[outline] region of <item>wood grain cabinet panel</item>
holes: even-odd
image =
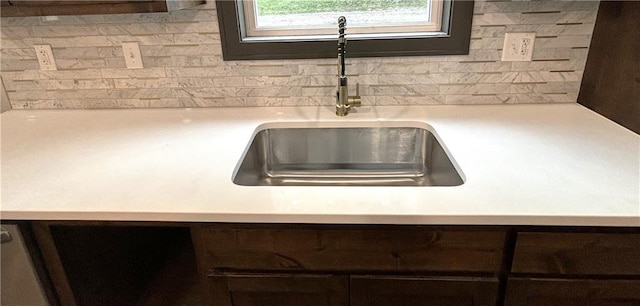
[[[349,306],[348,276],[290,274],[258,274],[223,273],[209,275],[212,301],[212,306],[324,306]]]
[[[368,306],[372,305],[383,306],[495,306],[497,301],[499,282],[497,278],[453,277],[413,277],[391,276],[351,276],[350,294],[351,306]]]
[[[350,228],[285,228],[198,227],[191,229],[201,268],[219,270],[319,271],[463,271],[496,273],[500,268],[505,235],[505,231],[497,230],[474,231],[470,230],[440,229],[430,227]]]
[[[514,260],[511,272],[518,273],[573,275],[626,275],[635,276],[640,275],[640,233],[519,233],[514,254]]]
[[[66,0],[48,1],[18,0],[0,0],[1,7],[0,14],[3,17],[51,16],[68,15],[122,14],[133,13],[167,12],[201,4],[205,2],[204,0],[100,0],[70,1]]]
[[[596,280],[574,279],[533,279],[517,278],[508,280],[505,306],[538,306],[542,305],[549,306],[636,306],[640,305],[640,280]]]

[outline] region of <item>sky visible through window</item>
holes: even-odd
[[[378,27],[402,25],[419,25],[428,23],[430,14],[430,0],[256,0],[256,28],[287,28],[291,29],[310,28],[334,28],[337,24],[337,18],[342,15],[346,16],[348,21],[348,27]]]

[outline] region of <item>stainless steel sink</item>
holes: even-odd
[[[451,160],[433,133],[425,128],[400,126],[354,127],[280,127],[263,128],[257,131],[234,173],[233,182],[238,185],[251,186],[319,186],[327,185],[340,186],[454,186],[463,184],[463,180]]]

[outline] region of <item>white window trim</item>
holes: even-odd
[[[242,28],[244,39],[251,40],[287,40],[287,37],[291,38],[298,37],[305,40],[312,39],[316,35],[318,39],[322,39],[322,35],[334,35],[336,30],[335,27],[298,29],[260,28],[256,28],[255,0],[235,0],[243,3],[237,7],[241,10],[238,15],[243,16],[244,24]],[[429,21],[419,24],[386,26],[382,27],[362,26],[349,26],[349,30],[351,34],[371,35],[380,34],[384,37],[396,36],[392,34],[401,34],[402,37],[421,36],[426,36],[438,33],[442,30],[443,0],[432,0]]]

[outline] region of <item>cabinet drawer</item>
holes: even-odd
[[[586,275],[640,275],[640,234],[634,233],[617,234],[605,233],[519,233],[517,239],[512,270],[515,273],[540,273]]]
[[[349,306],[348,276],[292,274],[265,274],[215,273],[209,275],[211,298],[214,306],[282,306],[293,305],[316,306]]]
[[[543,305],[574,306],[606,305],[635,306],[640,305],[640,280],[595,280],[573,279],[534,279],[516,278],[508,281],[505,303],[506,306],[534,306]]]
[[[371,305],[382,306],[410,305],[415,306],[423,305],[428,306],[495,306],[497,301],[499,282],[497,278],[459,277],[413,277],[391,276],[352,276],[350,284],[350,306],[367,306]]]
[[[499,271],[505,236],[505,232],[500,230],[480,230],[476,231],[425,227],[348,227],[344,228],[328,227],[299,227],[263,228],[217,227],[193,227],[192,233],[201,268],[206,269],[291,270],[322,271],[458,271],[491,272]]]

